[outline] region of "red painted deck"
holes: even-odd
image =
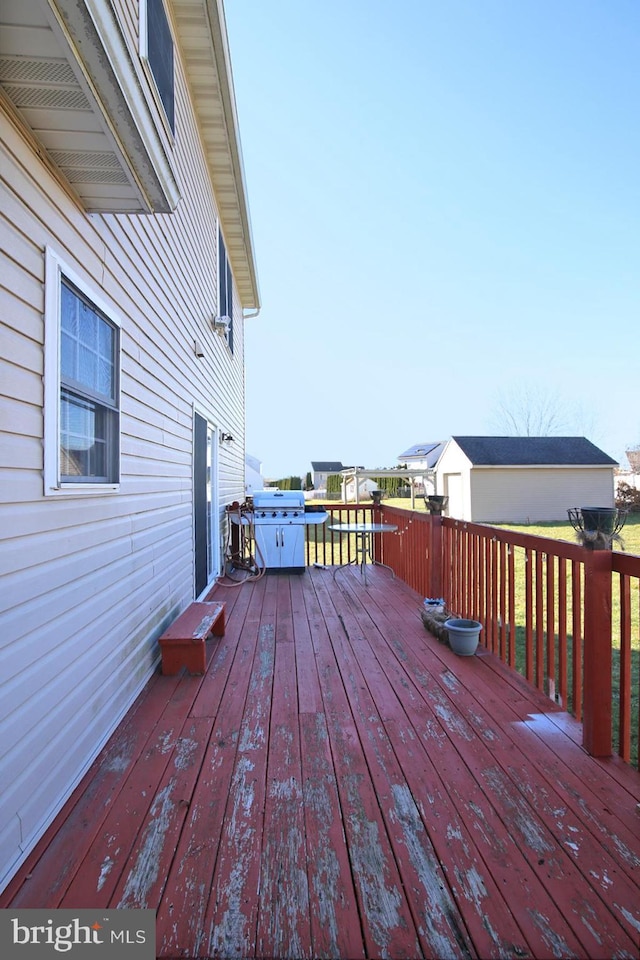
[[[384,569],[370,570],[367,589],[354,567],[333,576],[331,569],[310,569],[302,576],[270,576],[238,588],[216,588],[214,596],[227,602],[227,634],[211,643],[206,676],[154,677],[33,855],[0,898],[0,907],[148,907],[156,909],[159,957],[389,958],[528,957],[639,958],[640,930],[640,775],[617,760],[596,761],[581,750],[579,726],[488,652],[461,659],[427,633],[420,618],[420,598]]]

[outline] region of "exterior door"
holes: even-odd
[[[458,519],[465,519],[464,512],[462,474],[446,474],[444,478],[445,484],[445,493],[449,498],[446,510],[446,515]]]
[[[217,463],[215,455],[215,428],[200,414],[194,413],[194,481],[193,485],[194,509],[195,596],[199,597],[206,589],[211,580],[219,573],[219,567],[216,547],[218,526],[217,507]]]

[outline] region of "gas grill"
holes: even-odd
[[[269,570],[303,572],[305,565],[305,528],[308,523],[323,523],[327,518],[326,512],[316,513],[305,513],[305,503],[303,491],[262,490],[253,493],[253,520],[257,564]]]

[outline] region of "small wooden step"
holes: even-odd
[[[192,674],[204,674],[206,667],[206,640],[210,635],[223,636],[225,631],[225,603],[201,601],[192,603],[184,610],[159,639],[162,655],[162,675],[175,675],[184,667]]]

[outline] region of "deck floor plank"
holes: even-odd
[[[449,786],[442,783],[437,769],[420,740],[420,730],[424,717],[424,706],[418,692],[406,677],[394,684],[384,670],[389,670],[394,681],[399,680],[393,666],[398,662],[380,635],[370,629],[366,634],[370,643],[357,642],[353,645],[371,696],[371,707],[383,705],[381,721],[388,735],[388,743],[394,745],[398,763],[397,779],[402,783],[400,795],[414,798],[434,849],[434,854],[442,865],[446,879],[456,900],[464,898],[469,906],[464,915],[478,956],[523,955],[528,952],[522,933],[490,871],[491,861],[486,865],[478,855],[477,846],[469,835],[466,824],[475,818],[473,807],[469,804],[460,815],[450,795]],[[489,902],[493,916],[500,916],[500,922],[494,925],[487,922]],[[415,721],[411,721],[411,709],[407,710],[408,703],[412,704]],[[492,856],[497,848],[493,844],[489,848]]]
[[[459,683],[450,670],[435,671],[428,661],[429,653],[422,650],[426,670],[423,676],[430,681],[427,702],[437,707],[437,713],[450,729],[459,752],[467,753],[465,767],[476,772],[476,779],[485,792],[495,795],[499,817],[507,822],[506,809],[512,812],[511,820],[521,832],[518,846],[526,851],[528,863],[545,864],[547,886],[553,879],[552,898],[559,904],[569,888],[574,894],[564,912],[573,918],[572,930],[588,956],[614,949],[620,938],[618,923],[611,918],[608,907],[602,905],[588,882],[581,891],[579,873],[567,848],[560,845],[563,841],[573,850],[589,844],[589,835],[581,833],[572,822],[570,834],[555,838],[550,835],[566,810],[541,770],[538,779],[532,778],[529,756],[510,748],[515,745],[515,737],[508,746],[505,760],[501,757],[505,738],[494,729],[494,715],[499,714],[503,731],[513,729],[514,716],[506,706],[498,701],[493,704],[493,717],[485,710],[481,684],[472,685],[482,702],[469,695],[465,686]],[[541,922],[570,946],[571,934],[557,911],[549,904],[552,912]],[[600,854],[601,870],[617,893],[627,886],[614,864]],[[456,658],[443,646],[441,655],[459,670],[473,669],[483,658]],[[627,900],[634,895],[632,886],[624,890],[623,899]],[[447,701],[452,693],[455,698],[455,717]],[[588,852],[584,862],[593,865],[594,857]],[[528,785],[523,793],[517,789],[520,783]],[[363,611],[359,624],[366,622],[367,614]],[[495,758],[495,763],[485,754],[492,752]],[[540,823],[535,827],[536,816],[541,813]],[[379,694],[376,702],[384,702],[384,698]],[[529,809],[524,803],[525,798],[532,804]],[[473,739],[480,738],[481,748]],[[466,720],[468,726],[461,725],[461,719]],[[467,744],[475,742],[470,752]],[[562,823],[555,831],[562,832]],[[514,758],[521,766],[515,767]],[[621,916],[617,920],[625,925]]]
[[[257,937],[258,951],[261,955],[277,957],[290,952],[301,958],[308,957],[311,943],[305,824],[304,818],[301,750],[299,725],[296,721],[299,712],[295,664],[296,652],[292,641],[280,639],[276,643],[272,707],[269,740],[266,796],[263,833],[264,837],[260,889],[260,906]],[[288,597],[279,595],[277,636],[280,636],[281,610]],[[293,624],[287,615],[287,636]]]
[[[224,826],[219,845],[210,899],[205,916],[205,956],[240,957],[255,955],[260,886],[260,872],[264,835],[263,826],[266,791],[269,731],[275,658],[274,592],[268,588],[270,578],[266,578],[264,613],[259,625],[256,649],[245,699],[245,708],[239,732],[237,752],[225,811]]]
[[[154,819],[158,810],[157,803],[162,804],[161,785],[167,772],[181,755],[184,745],[181,739],[182,730],[193,701],[193,690],[199,686],[202,678],[182,677],[178,684],[168,683],[167,691],[176,690],[164,707],[141,752],[109,809],[100,830],[60,902],[60,907],[92,907],[98,894],[109,901],[122,873],[131,865],[130,857],[143,825],[149,816]],[[142,703],[138,722],[150,727],[154,715],[148,712],[150,705]]]
[[[208,646],[205,677],[155,675],[27,861],[0,897],[0,907],[148,906],[157,910],[157,950],[161,958],[420,958],[638,958],[640,934],[640,775],[618,762],[589,758],[578,743],[579,724],[488,653],[459,658],[426,631],[420,617],[421,598],[385,570],[368,568],[366,587],[357,566],[341,571],[311,567],[302,575],[267,576],[243,585],[218,584],[212,596],[227,603],[227,632]]]
[[[222,670],[218,661],[213,662],[208,677],[212,688],[205,698],[208,703],[220,701],[210,739],[208,752],[191,800],[189,816],[168,876],[167,891],[157,908],[156,939],[160,955],[170,957],[207,956],[209,949],[206,933],[205,915],[210,899],[214,872],[225,822],[225,813],[231,788],[250,675],[257,648],[260,622],[255,616],[245,623],[250,604],[234,607],[234,620],[228,622],[227,636],[237,644],[228,671]],[[260,592],[243,591],[245,598],[251,597],[255,608],[255,597],[260,598]],[[226,652],[221,649],[217,656],[227,664]],[[194,702],[194,708],[202,709],[199,693]]]
[[[472,930],[481,930],[477,947],[480,956],[519,955],[532,949],[534,956],[544,956],[550,949],[548,934],[527,912],[526,905],[534,898],[558,929],[565,927],[562,917],[500,819],[484,786],[461,761],[456,746],[457,736],[474,738],[444,698],[436,697],[436,702],[430,705],[419,692],[435,665],[427,665],[427,672],[420,665],[415,677],[417,682],[412,704],[404,703],[413,722],[407,730],[405,721],[405,733],[401,741],[410,741],[412,737],[421,744],[425,755],[421,757],[429,772],[423,785],[415,776],[416,765],[407,772],[414,796],[430,798],[424,821],[434,841],[438,842],[441,861],[449,867],[452,886],[457,900],[466,899],[468,905],[465,914]],[[487,898],[483,878],[487,872],[521,889],[509,906],[501,899]],[[473,823],[479,833],[471,849],[482,853],[486,867],[470,861],[460,823]],[[579,944],[566,929],[562,943],[568,950],[571,946],[579,953]],[[412,648],[408,644],[401,659],[410,666],[412,660]],[[435,768],[429,769],[427,757],[435,757]],[[504,920],[505,905],[507,914],[512,912],[515,919]],[[377,648],[378,655],[384,662],[384,649]],[[439,832],[435,824],[442,824],[446,833]],[[487,938],[494,940],[492,944],[485,943]],[[406,682],[400,689],[407,689]]]
[[[159,690],[157,684],[148,685],[117,729],[117,735],[111,738],[90,767],[78,786],[45,833],[40,842],[2,893],[2,898],[16,907],[25,907],[40,902],[56,908],[99,831],[103,820],[120,790],[127,775],[132,769],[143,750],[151,731],[145,725],[143,717],[146,708],[154,726],[157,721],[157,716],[166,705],[171,692]],[[179,678],[168,678],[172,692],[178,687]]]

